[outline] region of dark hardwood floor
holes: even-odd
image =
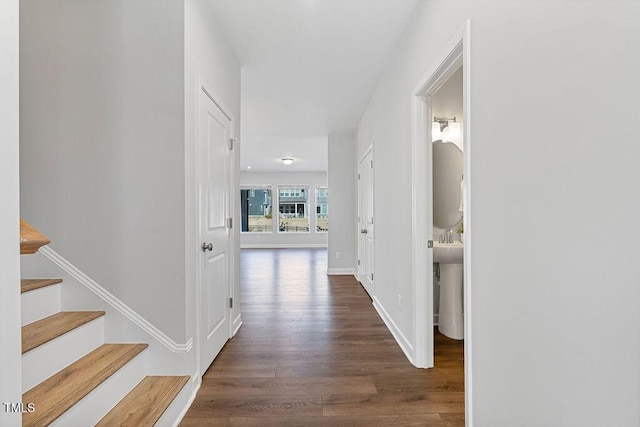
[[[229,341],[205,374],[202,387],[180,426],[398,426],[415,425],[438,426],[464,426],[464,398],[463,343],[436,334],[436,368],[428,370],[418,369],[411,365],[373,308],[370,298],[353,276],[326,276],[326,249],[282,249],[278,250],[243,250],[241,261],[241,305],[243,325],[235,337]]]

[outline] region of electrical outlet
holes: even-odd
[[[341,252],[336,252],[335,255],[336,259],[341,259]]]
[[[402,297],[399,293],[397,296],[397,305],[399,310],[402,310]]]

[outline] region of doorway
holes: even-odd
[[[418,82],[412,94],[412,167],[413,205],[413,282],[415,300],[414,313],[415,336],[414,363],[417,367],[429,368],[434,366],[434,345],[433,248],[433,232],[432,143],[432,97],[438,90],[459,68],[463,66],[463,122],[465,151],[463,170],[466,190],[463,197],[464,233],[464,277],[463,290],[464,312],[464,329],[465,401],[467,417],[471,419],[472,386],[471,382],[472,310],[470,295],[471,288],[472,226],[471,185],[472,181],[471,162],[470,69],[470,22],[466,21],[437,59]]]

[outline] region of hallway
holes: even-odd
[[[273,250],[243,250],[241,257],[241,281],[243,325],[235,337],[228,342],[204,376],[202,387],[180,426],[309,426],[386,426],[395,425],[464,426],[464,410],[463,344],[436,334],[436,369],[424,370],[415,368],[409,363],[373,307],[369,297],[353,276],[326,276],[326,249],[277,249]]]

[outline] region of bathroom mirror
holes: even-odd
[[[463,213],[460,209],[461,203],[461,184],[463,176],[463,154],[459,147],[452,143],[443,143],[440,139],[433,143],[433,225],[438,228],[445,229],[454,227],[462,218]]]

